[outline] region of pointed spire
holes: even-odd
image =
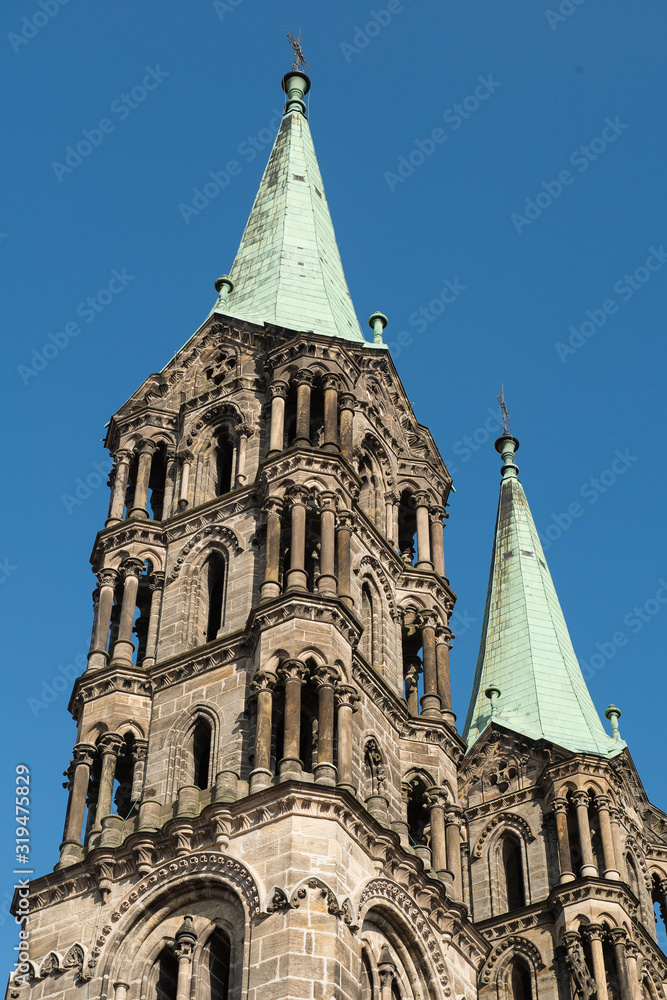
[[[533,739],[545,739],[571,751],[614,756],[625,746],[618,733],[617,721],[613,736],[607,734],[594,706],[579,666],[526,497],[518,477],[519,470],[514,460],[520,442],[507,431],[494,444],[503,461],[499,503],[483,627],[472,697],[463,735],[471,747],[491,721]]]
[[[283,77],[282,85],[287,97],[283,118],[231,271],[229,288],[225,288],[213,310],[258,324],[271,323],[299,331],[309,331],[360,342],[364,340],[346,282],[307,119],[304,98],[310,88],[310,79],[302,71],[294,69]]]

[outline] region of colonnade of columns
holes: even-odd
[[[589,814],[591,800],[588,791],[580,789],[573,792],[568,799],[561,795],[554,797],[552,808],[555,818],[561,876],[560,883],[572,882],[577,876],[576,867],[580,877],[598,876],[613,880],[620,880],[623,861],[619,816],[616,810],[612,808],[609,796],[599,794],[593,799],[597,812],[604,865],[603,870],[599,872],[597,861],[593,850]],[[578,844],[571,844],[568,820],[568,815],[571,809],[575,810],[578,838]],[[573,862],[573,850],[581,851],[581,864],[577,866]]]
[[[608,979],[615,980],[617,990],[623,1000],[641,1000],[643,994],[639,979],[637,961],[639,950],[636,944],[629,939],[627,929],[618,927],[612,928],[598,924],[592,923],[580,926],[578,931],[571,930],[565,933],[563,939],[570,968],[580,970],[583,960],[582,938],[588,943],[590,950],[592,978],[598,998],[608,998]],[[605,942],[612,947],[614,960],[612,968],[605,958]]]
[[[108,732],[101,737],[96,745],[83,742],[75,745],[71,762],[66,773],[69,792],[59,866],[74,863],[81,859],[83,846],[83,828],[87,805],[94,812],[94,816],[89,817],[88,828],[94,834],[102,830],[104,818],[111,815],[113,790],[119,758],[127,745],[123,736],[115,732]],[[132,766],[131,799],[133,803],[140,799],[143,786],[148,740],[136,739],[132,746]],[[96,762],[98,766],[99,782],[95,801],[90,800],[90,781]]]
[[[302,688],[310,678],[316,687],[318,698],[317,723],[317,759],[312,769],[317,783],[345,788],[354,793],[352,774],[352,715],[360,698],[354,688],[341,683],[337,670],[327,665],[317,667],[312,673],[306,664],[298,658],[282,661],[277,672],[260,671],[255,675],[251,687],[257,698],[257,707],[254,766],[250,776],[250,793],[255,792],[271,784],[273,777],[271,766],[274,723],[274,701],[277,688],[281,685],[284,690],[284,730],[282,755],[276,763],[280,781],[302,778],[303,764],[300,758]],[[337,736],[337,760],[334,760],[334,742]]]
[[[420,631],[422,654],[421,660],[416,654],[404,653],[403,663],[404,673],[405,695],[410,714],[415,716],[420,714],[428,718],[443,718],[453,726],[456,716],[452,711],[449,660],[449,651],[452,634],[449,628],[438,623],[436,612],[429,611],[416,612],[411,609],[408,613],[410,630]],[[423,670],[423,694],[420,699],[418,693],[418,677]]]
[[[108,568],[102,569],[98,575],[98,587],[95,593],[94,618],[91,641],[88,657],[88,670],[99,669],[110,661],[118,665],[133,665],[133,656],[135,645],[132,639],[140,578],[145,572],[145,564],[137,558],[128,558],[121,564],[120,569]],[[154,572],[149,576],[148,581],[151,596],[148,611],[148,624],[144,657],[141,665],[145,667],[153,666],[155,658],[158,628],[165,575],[161,572]],[[109,654],[108,648],[114,610],[116,608],[113,644]]]
[[[337,453],[342,452],[349,460],[352,450],[352,418],[354,410],[354,396],[349,393],[341,393],[341,380],[335,373],[329,373],[322,377],[324,424],[321,446],[323,450]],[[312,392],[315,379],[314,371],[303,367],[293,377],[293,383],[296,387],[296,416],[294,446],[309,447],[314,443],[311,439],[311,420]],[[271,403],[269,457],[281,452],[284,447],[286,402],[290,387],[287,381],[276,378],[269,387]]]
[[[461,807],[452,802],[447,788],[435,786],[426,790],[424,804],[429,816],[429,847],[416,847],[417,853],[430,863],[437,875],[450,885],[455,899],[463,900],[463,889],[461,851],[463,816]],[[408,820],[408,806],[410,798],[411,787],[409,782],[402,782],[402,818],[400,822],[391,824],[407,847],[410,843],[410,828]]]

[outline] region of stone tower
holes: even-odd
[[[479,997],[518,1000],[655,1000],[665,996],[667,961],[657,942],[656,921],[667,917],[667,816],[649,803],[617,725],[621,712],[612,705],[605,713],[612,727],[608,736],[597,714],[580,670],[515,463],[519,442],[507,432],[495,444],[504,462],[484,623],[472,698],[464,731],[469,748],[459,767],[459,794],[464,816],[470,890],[470,915],[492,948],[479,975]]]
[[[284,116],[231,272],[217,281],[218,300],[205,322],[159,374],[151,375],[110,421],[107,445],[114,459],[109,516],[93,547],[94,619],[87,669],[75,684],[70,706],[77,725],[63,840],[56,869],[29,885],[29,952],[8,984],[11,1000],[240,1000],[442,1000],[497,993],[499,1000],[656,1000],[664,995],[667,965],[656,943],[652,899],[664,902],[667,883],[667,818],[647,802],[610,709],[613,736],[606,735],[585,689],[513,461],[516,439],[503,436],[504,477],[482,650],[464,739],[456,731],[449,684],[450,615],[456,598],[445,575],[443,525],[451,478],[427,429],[418,424],[382,338],[386,317],[372,314],[373,342],[365,342],[348,292],[306,116],[307,76],[293,69],[283,80]]]

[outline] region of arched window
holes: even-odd
[[[602,876],[606,867],[600,829],[600,824],[598,812],[594,797],[594,793],[590,790],[588,808],[592,850],[599,875]]]
[[[206,631],[206,643],[214,640],[217,636],[222,624],[223,599],[224,595],[225,566],[222,557],[216,554],[207,561],[205,569],[205,576],[208,594],[208,609]]]
[[[168,948],[164,948],[157,960],[156,965],[155,1000],[176,1000],[177,994],[178,972],[178,960],[172,951]]]
[[[151,511],[153,520],[161,520],[168,514],[164,510],[164,498],[166,482],[166,458],[164,446],[162,444],[153,456],[150,473],[148,492],[148,505]]]
[[[228,429],[224,428],[219,431],[216,437],[213,453],[213,467],[212,472],[214,480],[214,496],[221,496],[229,492],[233,487],[232,479],[234,460],[234,447]]]
[[[512,1000],[532,1000],[532,990],[530,972],[525,962],[518,959],[513,962],[511,973],[510,982]]]
[[[652,876],[651,887],[651,895],[656,926],[658,941],[663,951],[665,951],[667,946],[667,899],[662,889],[660,876],[656,873]]]
[[[115,812],[124,819],[128,818],[133,811],[132,790],[134,763],[133,757],[135,745],[135,738],[132,732],[125,734],[124,745],[117,759],[115,774],[113,796],[112,800],[115,807]]]
[[[422,778],[415,778],[409,783],[408,791],[407,818],[410,843],[414,846],[427,846],[426,828],[428,821],[428,815],[426,797],[426,786]]]
[[[318,733],[318,696],[313,681],[313,675],[318,666],[314,660],[310,659],[305,663],[309,669],[309,675],[308,679],[302,688],[301,701],[300,744],[300,758],[302,762],[304,771],[308,773],[312,772],[317,761]]]
[[[362,653],[368,662],[372,663],[373,659],[374,641],[374,615],[373,600],[369,584],[365,581],[362,587],[361,618],[363,627],[363,631],[361,641]]]
[[[203,959],[202,978],[205,988],[208,987],[208,995],[206,1000],[228,1000],[231,948],[229,938],[221,929],[217,929],[209,939],[204,952]]]
[[[399,550],[405,562],[410,566],[414,563],[416,548],[415,542],[416,528],[416,514],[411,492],[407,489],[401,493],[398,514],[398,527],[399,535],[398,542]]]
[[[575,807],[572,801],[572,792],[567,795],[568,801],[567,822],[573,874],[579,879],[583,860],[579,831]]]
[[[201,718],[197,720],[193,733],[192,741],[193,775],[193,784],[202,790],[209,787],[210,773],[210,763],[212,739],[212,732],[210,724],[206,719]]]
[[[520,842],[513,836],[507,835],[502,838],[501,849],[501,861],[505,887],[505,900],[507,912],[526,906],[522,855]]]

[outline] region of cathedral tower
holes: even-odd
[[[306,115],[307,75],[294,69],[283,79],[284,115],[232,268],[216,282],[217,302],[204,323],[161,372],[151,375],[110,420],[106,444],[114,459],[108,517],[93,546],[94,616],[87,668],[74,685],[70,706],[78,731],[67,775],[68,800],[59,859],[53,872],[31,881],[29,903],[29,955],[8,983],[10,1000],[455,1000],[591,1000],[658,1000],[664,996],[667,962],[657,944],[652,906],[667,899],[667,817],[648,803],[618,731],[618,710],[610,708],[611,736],[597,717],[577,663],[514,462],[517,440],[502,436],[503,480],[480,658],[463,738],[455,727],[449,680],[450,616],[456,599],[445,573],[443,530],[451,478],[428,429],[418,424],[383,339],[384,315],[371,315],[372,340],[365,341],[347,287]]]

